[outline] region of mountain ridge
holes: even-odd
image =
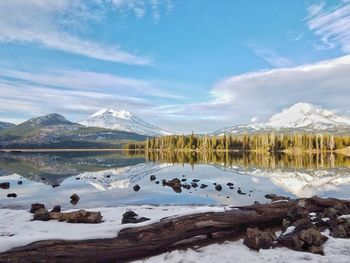
[[[4,122],[0,121],[0,131],[11,127],[15,126],[15,124],[7,122]]]
[[[145,136],[139,134],[128,132],[101,128],[87,127],[70,121],[60,114],[52,113],[47,115],[33,118],[27,121],[9,128],[0,131],[0,148],[47,148],[100,148],[121,147],[121,144],[131,140],[146,140]]]
[[[274,131],[279,132],[291,132],[295,131],[302,132],[334,132],[338,133],[350,131],[350,117],[341,116],[332,111],[324,109],[319,106],[307,103],[297,103],[289,107],[284,109],[279,113],[273,115],[267,122],[253,123],[245,125],[237,125],[228,127],[214,131],[214,135],[232,134],[249,133],[270,132]]]

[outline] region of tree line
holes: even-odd
[[[149,138],[145,141],[139,142],[131,142],[125,145],[125,148],[129,149],[148,150],[169,150],[192,151],[264,151],[275,152],[298,149],[304,151],[333,151],[343,149],[350,146],[350,136],[346,135],[328,134],[295,133],[287,134],[277,134],[273,133],[255,134],[229,135],[214,136],[204,135],[204,136],[192,134],[190,135],[173,135]]]
[[[244,152],[222,151],[207,151],[203,152],[191,151],[148,151],[143,153],[148,162],[179,164],[189,164],[194,167],[197,164],[212,164],[227,167],[241,166],[248,167],[252,166],[267,169],[318,169],[340,167],[350,167],[350,158],[344,155],[340,155],[331,153],[309,153],[296,155],[292,154],[279,153],[273,154],[261,152]]]

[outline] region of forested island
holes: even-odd
[[[174,135],[158,137],[148,138],[144,141],[136,141],[125,144],[125,149],[138,150],[165,150],[188,151],[255,151],[278,152],[290,152],[294,153],[301,152],[332,152],[341,151],[348,152],[350,145],[350,135],[326,134],[296,133],[287,134],[265,133],[261,134],[223,135],[219,136],[199,135],[192,134],[190,135]]]

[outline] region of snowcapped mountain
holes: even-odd
[[[131,132],[139,134],[149,136],[154,136],[167,135],[172,134],[159,128],[144,121],[138,117],[125,110],[119,111],[112,109],[103,109],[84,119],[79,121],[79,125],[80,124],[91,127],[98,127],[116,130],[123,131]]]
[[[134,140],[145,140],[146,136],[134,133],[122,131],[106,129],[102,128],[86,127],[80,124],[71,122],[61,115],[56,113],[52,113],[41,117],[36,117],[15,126],[0,130],[0,148],[39,148],[63,148],[67,147],[86,148],[96,148],[120,147],[121,144],[127,141]]]
[[[324,109],[318,106],[306,103],[298,103],[288,108],[284,109],[282,112],[274,115],[266,122],[262,123],[254,123],[246,125],[239,125],[230,127],[215,131],[214,134],[218,135],[227,134],[234,134],[247,132],[247,133],[275,131],[298,131],[313,132],[317,131],[330,132],[350,132],[350,117],[341,116],[332,111]]]

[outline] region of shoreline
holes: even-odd
[[[0,153],[3,152],[7,153],[26,152],[40,152],[38,153],[43,152],[114,152],[129,151],[133,151],[135,150],[119,149],[115,149],[103,148],[99,149],[95,148],[89,149],[83,148],[85,149],[71,149],[67,148],[69,149],[0,149]]]
[[[211,151],[207,150],[201,150],[179,149],[140,149],[110,148],[49,148],[32,148],[4,149],[0,148],[0,153],[4,153],[27,152],[68,152],[121,152],[125,151],[130,152],[168,152],[191,153],[206,153],[210,152],[231,153],[249,153],[272,154],[286,154],[290,155],[313,154],[333,154],[350,155],[350,148],[348,147],[346,148],[337,150],[329,151],[310,151],[308,150],[298,151],[291,149],[287,149],[282,151],[272,152],[267,151],[263,150],[216,150]]]

